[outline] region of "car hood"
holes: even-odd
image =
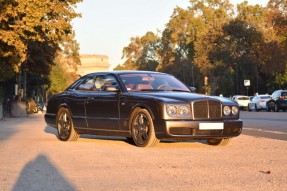
[[[172,102],[177,101],[188,102],[202,100],[213,100],[222,102],[225,105],[236,105],[238,104],[234,101],[228,98],[215,96],[209,96],[202,94],[193,93],[185,92],[133,92],[135,93],[131,93],[131,94],[142,97],[151,98],[161,100],[167,102]]]

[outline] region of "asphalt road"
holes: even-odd
[[[287,140],[287,112],[268,112],[264,111],[256,112],[241,111],[241,119],[243,120],[244,126],[243,130],[243,134],[248,135],[256,136],[258,137],[262,137],[279,140]]]
[[[233,191],[287,191],[287,161],[286,120],[287,112],[274,113],[260,112],[242,112],[242,118],[244,122],[244,129],[241,135],[232,139],[230,144],[224,147],[216,147],[208,145],[203,141],[192,141],[160,142],[155,148],[139,148],[127,142],[124,138],[91,136],[84,135],[79,138],[77,142],[62,142],[57,139],[55,129],[46,125],[43,118],[43,114],[37,114],[31,115],[27,118],[6,118],[0,121],[0,191],[58,191],[72,190],[88,191],[101,190],[136,191],[147,190],[152,191],[171,190],[220,191],[224,190]]]

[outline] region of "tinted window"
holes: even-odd
[[[76,90],[91,91],[92,91],[94,84],[94,79],[92,78],[88,78],[82,82],[76,89]]]
[[[260,96],[261,99],[269,99],[271,97],[269,96]]]
[[[106,91],[106,88],[109,87],[114,86],[115,88],[118,84],[116,80],[113,76],[109,75],[99,75],[101,76],[96,76],[92,78],[89,78],[83,81],[76,89],[76,90],[91,91]]]
[[[282,91],[281,96],[287,96],[287,92],[283,92]]]
[[[249,100],[249,97],[238,97],[238,100]]]
[[[105,90],[109,87],[117,87],[118,85],[118,84],[114,76],[110,75],[106,75],[102,76],[98,76],[95,78],[94,91],[107,91]]]

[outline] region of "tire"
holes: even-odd
[[[269,112],[271,111],[271,109],[268,103],[266,105],[266,111]]]
[[[275,103],[274,107],[274,111],[276,112],[280,112],[278,111],[280,110],[277,104]]]
[[[225,146],[229,143],[230,139],[231,138],[223,138],[221,139],[208,139],[207,142],[209,145],[218,146]]]
[[[255,103],[255,111],[258,112],[260,111]]]
[[[130,119],[130,128],[133,140],[135,145],[141,147],[152,147],[156,145],[159,141],[156,137],[152,118],[148,111],[146,109],[136,108],[133,112]]]
[[[73,126],[72,118],[70,113],[68,109],[63,107],[61,108],[60,108],[57,115],[56,124],[58,134],[58,138],[62,141],[75,141],[77,140],[79,136],[77,132],[75,130]]]
[[[248,110],[249,112],[253,110],[250,109],[249,103],[248,105]]]

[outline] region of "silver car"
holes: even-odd
[[[266,110],[266,104],[269,99],[270,99],[270,95],[256,95],[258,96],[254,96],[250,102],[248,104],[248,111],[249,111],[256,110],[254,111]]]

